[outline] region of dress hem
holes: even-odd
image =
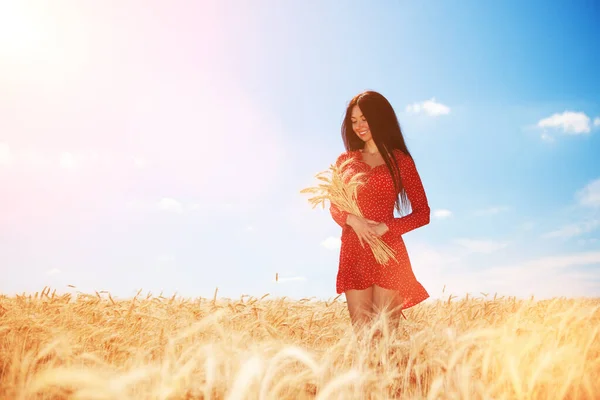
[[[409,300],[409,301],[403,304],[401,310],[404,310],[413,307],[430,298],[430,295],[423,289],[425,292],[420,295],[412,296],[408,296]],[[336,289],[336,293],[339,295],[344,293],[349,290],[364,290],[374,285],[376,285],[384,289],[391,290],[398,292],[402,292],[402,290],[394,287],[387,287],[383,285],[374,282],[364,287],[348,287],[344,289]],[[408,297],[400,295],[404,298]]]

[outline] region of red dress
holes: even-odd
[[[411,262],[401,235],[430,223],[430,207],[419,175],[412,158],[399,150],[393,152],[398,164],[401,177],[412,211],[409,215],[398,218],[394,216],[394,206],[397,197],[392,178],[385,163],[372,168],[362,160],[362,153],[357,150],[344,153],[338,157],[337,165],[350,158],[354,159],[346,170],[349,176],[361,172],[367,172],[365,184],[357,190],[357,200],[364,218],[386,223],[390,230],[380,237],[394,250],[397,261],[391,260],[385,265],[378,264],[369,246],[361,247],[358,237],[352,228],[345,223],[348,214],[331,204],[330,211],[333,218],[342,228],[341,243],[336,288],[338,294],[351,289],[363,290],[375,284],[383,288],[397,290],[401,297],[403,310],[426,300],[430,295],[417,280],[412,270]]]

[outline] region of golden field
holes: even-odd
[[[352,332],[345,303],[338,299],[322,302],[308,299],[297,301],[243,296],[235,300],[213,298],[188,299],[138,294],[134,299],[116,300],[106,293],[80,294],[59,294],[47,288],[36,294],[0,298],[0,399],[387,399],[600,399],[600,299],[521,300],[496,296],[456,299],[449,295],[445,300],[427,302],[405,311],[406,317],[397,331],[388,332],[380,319],[371,331],[357,338]],[[380,326],[384,335],[376,341],[371,334]]]

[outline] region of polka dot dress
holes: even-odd
[[[352,157],[352,161],[348,167],[349,176],[361,172],[366,173],[366,180],[364,185],[360,187],[357,193],[357,200],[364,217],[379,222],[384,222],[390,229],[380,238],[395,251],[397,261],[391,260],[385,265],[378,264],[369,246],[362,247],[354,230],[345,223],[348,214],[331,204],[330,211],[333,218],[342,228],[341,243],[336,288],[338,294],[351,289],[363,290],[375,284],[386,289],[398,290],[402,300],[403,309],[411,307],[430,297],[428,293],[415,277],[407,251],[401,235],[428,224],[430,219],[430,210],[421,180],[412,158],[399,150],[393,150],[398,164],[403,184],[412,209],[410,214],[400,218],[394,217],[394,206],[397,197],[392,178],[386,164],[372,167],[362,160],[361,152],[357,150],[344,153],[338,157],[337,166]]]

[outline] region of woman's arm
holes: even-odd
[[[337,206],[330,202],[330,213],[334,221],[343,228],[347,225],[347,220],[350,213],[339,209]],[[347,160],[349,159],[350,155],[346,152],[339,155],[335,163],[335,165],[338,167]]]
[[[383,221],[389,229],[384,235],[400,236],[406,233],[430,223],[430,209],[424,188],[413,159],[409,155],[401,154],[398,158],[399,169],[406,194],[411,204],[412,212],[408,215]]]
[[[344,227],[346,226],[348,217],[350,215],[348,212],[340,210],[339,208],[332,203],[331,202],[330,209],[330,213],[334,221],[343,228]]]

